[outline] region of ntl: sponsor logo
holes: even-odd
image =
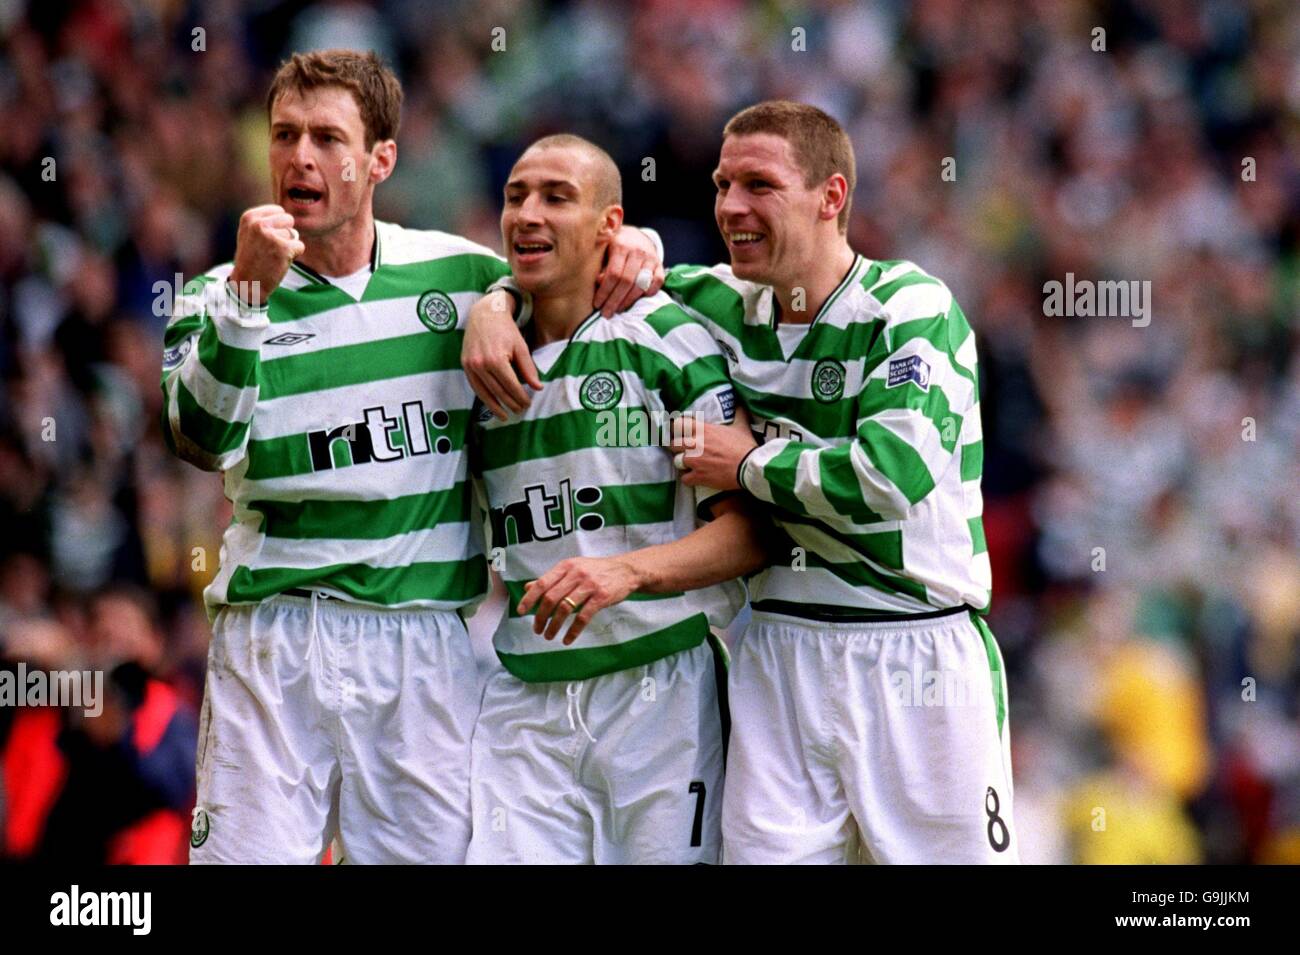
[[[103,671],[28,670],[25,663],[17,663],[16,672],[0,669],[0,707],[29,706],[82,707],[85,717],[99,717],[103,708]]]

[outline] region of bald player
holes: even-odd
[[[905,260],[870,260],[847,242],[849,211],[856,175],[850,137],[831,116],[808,104],[769,100],[741,111],[726,124],[716,171],[715,220],[732,256],[728,264],[674,267],[664,287],[720,342],[761,444],[757,449],[725,429],[701,424],[684,482],[740,491],[768,508],[776,558],[749,582],[753,614],[730,671],[735,732],[730,741],[724,812],[725,858],[738,863],[1014,863],[1020,854],[1014,821],[1007,696],[1001,653],[984,617],[991,599],[991,572],[981,517],[982,438],[975,334],[945,283]],[[518,347],[515,326],[486,313],[505,343],[475,347],[476,317],[469,317],[463,361],[478,394],[483,392],[481,369]]]
[[[723,356],[708,332],[662,293],[644,297],[618,322],[601,321],[593,300],[605,248],[623,221],[618,170],[606,152],[575,136],[540,139],[519,158],[508,179],[501,224],[506,254],[516,281],[532,298],[532,318],[524,337],[543,384],[524,414],[496,416],[481,404],[475,418],[471,467],[490,512],[490,548],[511,602],[494,642],[503,667],[488,680],[472,750],[471,800],[474,822],[470,863],[690,863],[719,861],[726,674],[710,626],[725,627],[745,600],[738,576],[761,565],[763,557],[744,498],[682,484],[666,445],[668,421],[686,416],[715,425],[737,424],[741,438],[753,442],[738,410]]]

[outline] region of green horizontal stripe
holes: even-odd
[[[607,341],[574,341],[569,343],[560,357],[542,377],[544,382],[569,377],[584,377],[598,371],[622,372],[626,386],[628,374],[640,379],[647,388],[659,390],[664,406],[670,411],[685,410],[705,391],[730,384],[725,358],[716,353],[695,358],[682,367],[674,364],[662,354],[640,343],[621,338]]]
[[[624,485],[603,486],[601,500],[593,505],[576,504],[575,509],[576,517],[586,513],[599,513],[604,519],[605,526],[619,526],[671,522],[674,516],[678,484],[674,481]]]
[[[795,494],[799,461],[803,454],[816,452],[823,497],[836,513],[855,523],[863,524],[878,522],[884,519],[864,498],[851,455],[851,444],[819,449],[805,443],[790,442],[770,460],[762,470],[775,505],[795,515],[806,516],[810,513],[805,505]],[[886,446],[889,455],[908,451],[920,462],[920,458],[904,443],[895,439],[895,443]],[[869,445],[866,453],[869,459],[876,461]],[[892,438],[892,433],[878,426],[873,426]]]
[[[874,421],[866,421],[861,430],[862,440],[867,453],[867,457],[885,477],[899,489],[910,503],[914,505],[932,491],[935,485],[934,480],[919,453],[910,445],[891,431]]]
[[[839,513],[856,523],[868,523],[881,519],[879,515],[865,500],[851,453],[852,444],[825,450],[819,455],[818,464],[822,491],[828,503]]]
[[[502,261],[489,256],[468,253],[401,265],[383,265],[372,276],[363,293],[361,303],[418,296],[429,290],[438,290],[448,294],[463,292],[484,292],[491,283],[508,272],[508,266]],[[288,322],[357,304],[355,300],[337,286],[314,281],[310,284],[291,290],[282,286],[273,292],[269,299],[269,318],[272,323]]]
[[[507,593],[507,613],[509,618],[516,619],[526,616],[532,618],[533,612],[523,615],[517,613],[518,603],[522,600],[525,588],[530,581],[519,581],[502,579]],[[673,599],[684,596],[684,592],[652,593],[633,592],[623,599],[630,602],[652,602]]]
[[[833,539],[845,547],[877,563],[898,571],[903,571],[903,532],[898,529],[886,531],[855,533],[845,533],[813,518],[799,518],[779,514],[778,521],[789,530],[810,530]]]
[[[313,472],[307,436],[303,433],[262,440],[250,439],[247,451],[248,466],[245,475],[245,480],[266,480]]]
[[[909,341],[919,338],[927,342],[940,352],[948,355],[954,370],[974,384],[976,380],[974,369],[965,367],[958,362],[956,356],[965,340],[972,332],[961,310],[954,300],[947,314],[915,319],[897,324],[890,331],[890,346],[896,351]]]
[[[682,369],[661,360],[662,367],[660,376],[654,380],[654,385],[659,388],[662,401],[668,411],[683,411],[689,408],[707,392],[722,387],[730,387],[731,383],[726,361],[720,353],[694,359]]]
[[[859,283],[861,287],[868,291],[878,283],[882,275],[897,262],[882,260],[877,260],[872,262],[862,276]]]
[[[910,382],[890,388],[883,379],[874,378],[867,381],[858,405],[858,414],[873,416],[882,411],[902,409],[921,412],[930,420],[939,434],[941,446],[949,453],[953,452],[961,435],[963,416],[953,411],[942,386],[934,385],[924,390]]]
[[[885,325],[883,319],[867,318],[855,315],[845,327],[839,327],[820,321],[811,328],[798,345],[791,357],[814,362],[824,357],[833,357],[842,362],[847,363],[870,357],[873,347]]]
[[[472,502],[468,483],[461,482],[449,489],[402,496],[386,500],[345,501],[329,500],[275,501],[252,501],[246,506],[264,515],[261,530],[268,537],[308,540],[322,538],[366,540],[377,540],[415,531],[431,529],[445,523],[461,523],[471,519]]]
[[[901,593],[923,602],[929,602],[924,584],[908,578],[879,572],[866,563],[853,563],[833,562],[825,559],[810,549],[806,556],[807,566],[823,569],[857,588],[865,588],[885,593]]]
[[[183,340],[201,329],[206,318],[201,315],[190,315],[175,321],[168,325],[164,333],[164,349],[169,349],[175,347]]]
[[[391,605],[421,600],[462,604],[478,597],[487,590],[487,564],[482,554],[463,559],[440,562],[419,562],[400,567],[378,568],[356,564],[333,565],[309,569],[286,568],[253,569],[240,567],[232,574],[227,591],[227,603],[251,603],[260,601],[289,589],[319,586],[339,591],[358,601],[383,605]]]
[[[260,358],[259,350],[237,348],[222,342],[218,336],[215,322],[207,321],[198,342],[199,361],[212,377],[224,384],[239,388],[247,387],[256,383]]]
[[[745,357],[762,361],[784,361],[784,355],[775,334],[764,326],[746,326],[744,300],[735,289],[698,266],[676,266],[667,273],[664,289],[685,306],[703,315],[740,342]],[[750,334],[753,329],[764,329],[767,334],[760,335]]]
[[[702,614],[695,614],[687,619],[655,632],[612,646],[551,650],[530,654],[515,654],[498,651],[498,656],[507,670],[525,682],[552,682],[581,680],[645,665],[675,653],[693,648],[704,642],[709,633],[707,618]]]
[[[281,286],[272,292],[268,299],[268,319],[273,324],[292,321],[357,304],[346,292],[334,285],[314,281],[297,289],[291,289]]]
[[[180,378],[176,377],[172,382],[177,390],[177,401],[181,433],[203,450],[214,455],[223,454],[239,447],[244,440],[249,427],[248,422],[227,422],[211,414],[200,405]]]
[[[504,261],[491,256],[475,253],[463,253],[429,260],[397,265],[384,264],[372,277],[365,290],[362,301],[367,302],[419,295],[426,291],[437,290],[449,295],[464,292],[484,293],[489,285],[510,272]]]
[[[825,440],[856,435],[857,423],[856,406],[852,395],[846,395],[845,399],[832,403],[823,403],[811,398],[796,398],[783,395],[757,391],[736,380],[735,385],[739,398],[754,417],[769,418],[782,418],[792,421],[794,426],[809,435],[814,435]]]
[[[327,349],[261,362],[261,398],[265,400],[424,373],[459,369],[462,333],[454,330],[444,333],[425,332]]]
[[[791,442],[767,463],[762,469],[762,474],[768,483],[772,502],[776,507],[796,515],[808,516],[809,512],[803,503],[794,493],[797,463],[802,450],[812,450],[810,446]],[[748,464],[745,471],[749,472]]]
[[[943,285],[938,279],[916,272],[909,272],[888,282],[872,287],[868,287],[868,291],[882,304],[887,303],[900,289],[922,284]]]
[[[181,295],[188,297],[196,296],[200,294],[204,287],[216,281],[216,276],[205,274],[194,277],[184,284],[181,291]]]
[[[675,304],[660,306],[643,319],[661,338],[666,338],[674,331],[684,326],[696,324],[694,319]]]
[[[485,472],[531,460],[552,457],[581,449],[598,448],[612,457],[623,448],[602,446],[600,442],[608,437],[609,427],[601,428],[602,419],[599,413],[581,409],[575,411],[563,412],[536,420],[524,420],[502,426],[483,429],[478,433],[477,443],[482,455],[476,464]],[[623,414],[649,413],[644,407],[619,409]]]

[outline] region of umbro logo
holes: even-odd
[[[314,333],[285,333],[266,340],[264,344],[269,345],[290,346],[299,344],[316,336]]]

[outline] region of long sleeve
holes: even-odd
[[[177,298],[173,315],[165,333],[161,382],[165,397],[163,431],[168,445],[179,457],[205,470],[224,471],[236,465],[246,454],[250,423],[257,400],[261,341],[269,323],[266,307],[252,308],[240,301],[227,286],[223,268],[193,280]]]
[[[845,442],[824,446],[788,439],[770,440],[748,455],[740,470],[740,482],[756,497],[797,514],[825,519],[846,518],[859,524],[902,519],[934,490],[945,472],[954,465],[965,416],[976,408],[976,359],[974,337],[958,304],[942,289],[947,308],[927,317],[889,316],[862,363],[862,386],[854,400],[857,433]]]

